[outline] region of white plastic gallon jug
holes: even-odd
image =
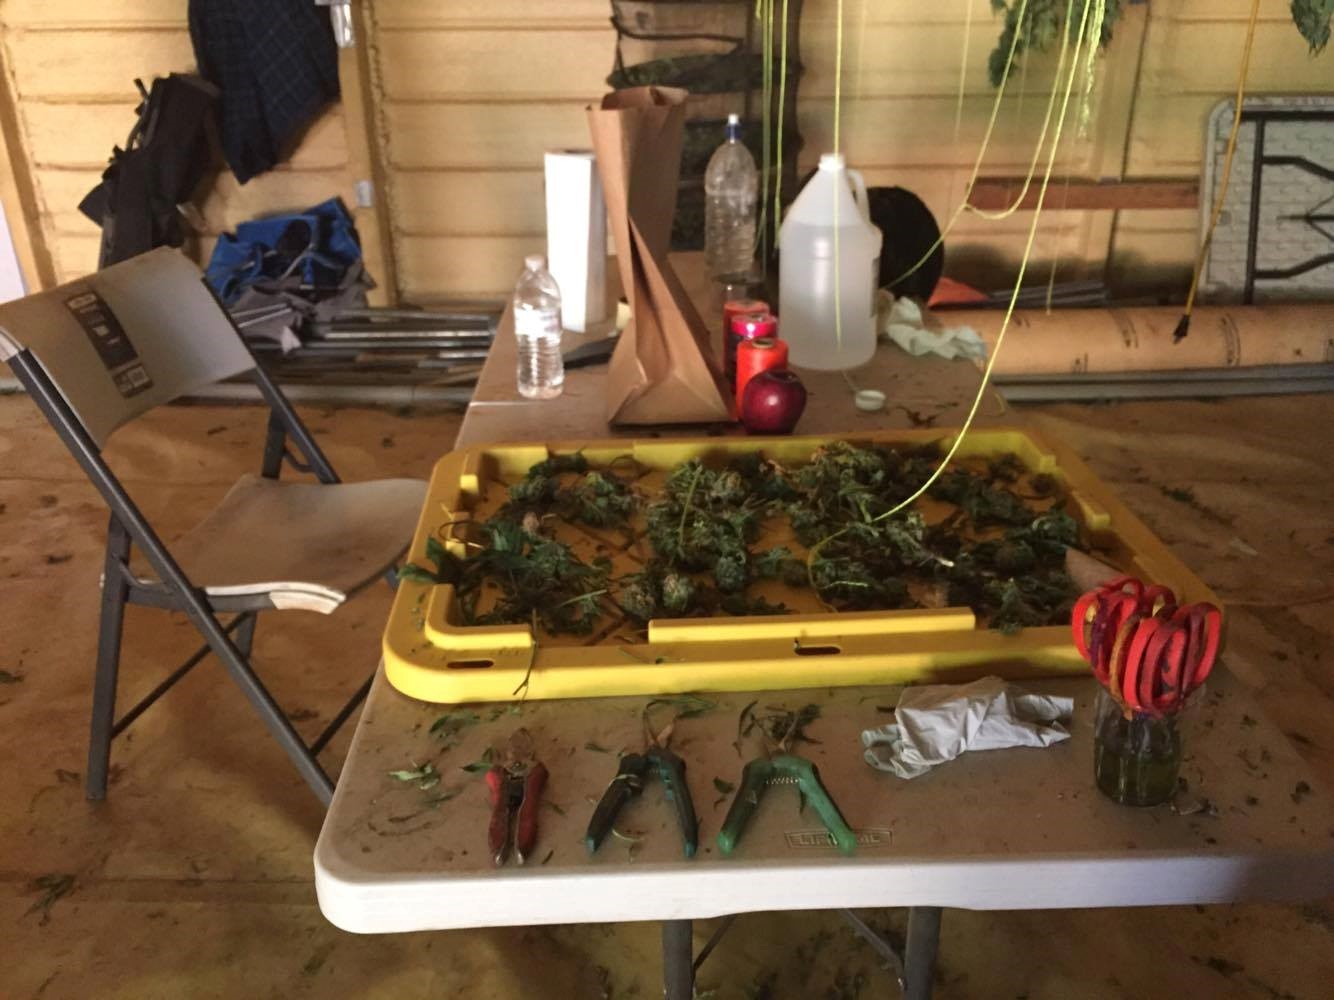
[[[788,343],[792,366],[821,370],[844,370],[869,362],[875,350],[875,296],[882,239],[879,229],[870,223],[865,184],[860,174],[847,168],[842,154],[823,154],[818,169],[789,208],[779,234],[780,264],[779,329],[781,338]],[[836,321],[835,277],[838,281],[837,308],[842,323]],[[837,234],[839,274],[835,270],[835,239]]]

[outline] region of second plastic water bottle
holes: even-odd
[[[525,268],[516,285],[513,298],[514,329],[517,342],[517,388],[521,396],[532,399],[552,398],[561,394],[564,380],[564,369],[561,348],[562,329],[560,292],[555,280],[546,268],[545,257],[536,253],[525,258]]]
[[[715,280],[743,278],[752,271],[755,249],[758,174],[752,154],[740,140],[741,126],[739,115],[730,114],[727,121],[726,141],[712,154],[705,174],[705,254],[708,273]]]

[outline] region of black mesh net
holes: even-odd
[[[785,204],[796,191],[796,160],[802,144],[796,117],[797,86],[801,71],[798,40],[802,0],[787,0],[787,87],[780,88],[779,54],[783,46],[782,0],[621,0],[611,0],[612,21],[617,33],[615,67],[607,82],[615,89],[649,85],[678,87],[689,91],[681,168],[681,181],[673,227],[673,249],[702,250],[704,243],[704,175],[710,155],[724,139],[727,114],[741,114],[744,138],[763,174],[761,219],[765,225],[766,247],[773,243],[772,201],[775,181],[781,185]],[[781,173],[774,168],[777,123],[783,120]],[[772,55],[767,89],[765,67],[766,40]],[[769,125],[765,126],[766,89],[770,106]]]

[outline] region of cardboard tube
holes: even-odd
[[[1094,373],[1230,368],[1290,364],[1312,364],[1334,361],[1334,304],[1293,304],[1285,305],[1196,307],[1187,338],[1174,344],[1173,331],[1181,315],[1181,307],[1147,307],[1044,310],[1016,310],[994,371],[999,375]],[[1004,315],[1003,310],[952,311],[935,317],[946,326],[972,326],[993,349]]]

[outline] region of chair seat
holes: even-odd
[[[217,507],[194,528],[168,547],[192,582],[212,597],[267,599],[271,607],[332,613],[352,594],[387,571],[408,548],[425,496],[426,482],[413,479],[389,479],[350,484],[284,482],[248,474],[237,481]],[[156,578],[135,571],[141,583],[152,586]]]

